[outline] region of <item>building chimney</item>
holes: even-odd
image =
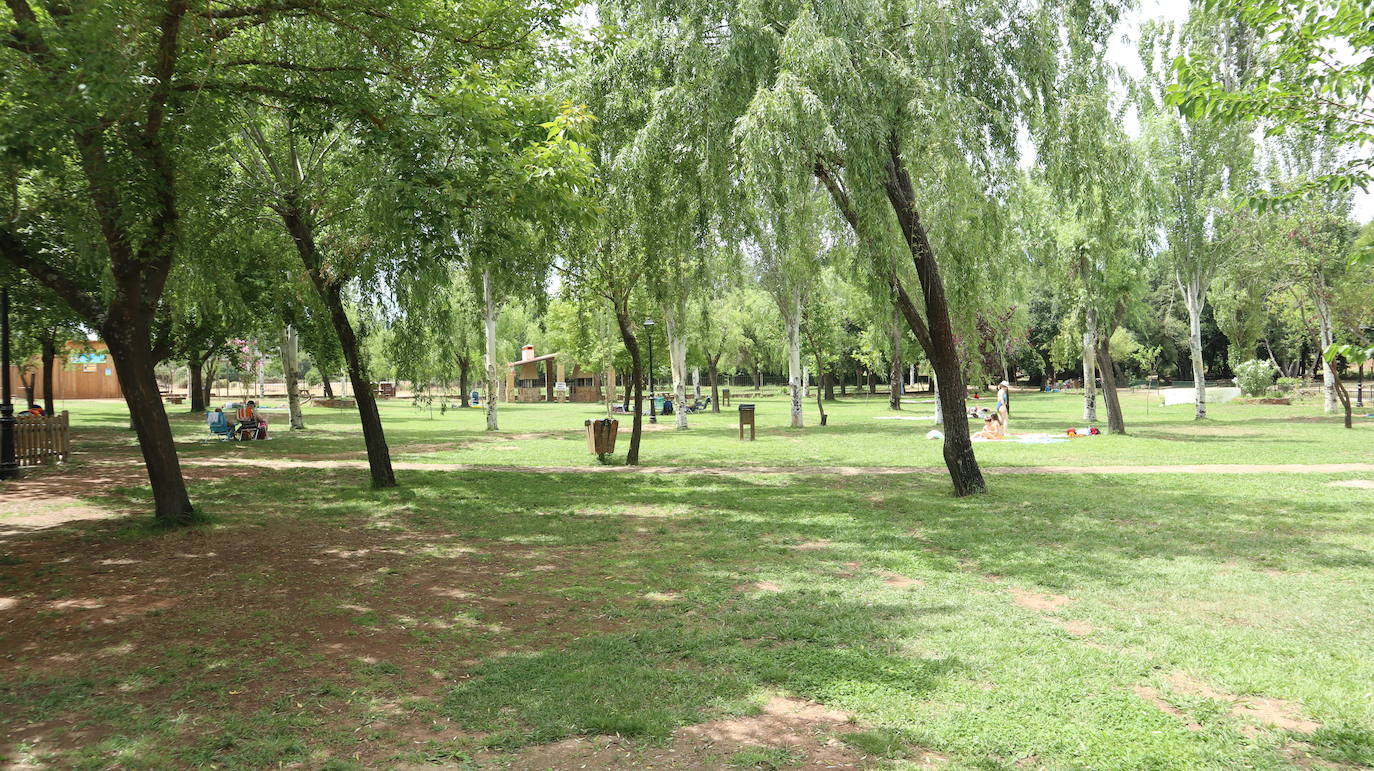
[[[529,361],[535,357],[534,346],[532,345],[526,345],[521,348],[521,361]]]

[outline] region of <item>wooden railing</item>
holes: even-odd
[[[30,466],[47,465],[67,461],[70,455],[69,413],[63,410],[59,415],[42,417],[29,415],[20,416],[16,419],[15,432],[15,449],[16,459],[20,466]]]

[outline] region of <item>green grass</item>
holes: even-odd
[[[804,474],[676,475],[406,471],[400,489],[372,490],[360,470],[262,469],[250,485],[230,479],[192,484],[207,525],[169,534],[123,523],[29,537],[70,540],[69,554],[220,550],[224,564],[205,562],[194,582],[198,598],[117,628],[95,626],[75,640],[61,631],[86,617],[69,609],[25,620],[51,628],[49,645],[0,662],[0,754],[77,767],[346,767],[428,762],[496,762],[527,747],[579,736],[614,733],[651,752],[682,726],[752,712],[767,694],[783,692],[851,713],[860,727],[840,737],[857,751],[898,769],[927,750],[948,758],[950,769],[1009,768],[1029,761],[1048,768],[1172,769],[1305,767],[1304,755],[1347,766],[1374,765],[1374,656],[1374,491],[1329,485],[1351,474],[992,476],[988,495],[955,500],[940,475],[834,476]],[[1156,409],[1130,426],[1139,434],[1048,446],[979,446],[986,465],[1220,462],[1299,463],[1369,461],[1370,428],[1300,420],[1320,408],[1220,405],[1200,435],[1185,408]],[[733,439],[732,416],[693,418],[694,429],[646,436],[646,461],[710,465],[938,465],[938,450],[905,421],[877,421],[884,405],[854,401],[834,407],[833,426],[796,432],[769,424],[753,446]],[[532,405],[503,410],[512,434],[570,424],[563,436],[512,440],[519,450],[486,450],[478,413],[428,418],[392,402],[385,411],[392,446],[450,443],[444,461],[589,465],[577,407]],[[76,592],[85,570],[79,563],[35,563],[21,541],[0,541],[0,594],[26,599],[25,609]],[[330,456],[360,449],[353,416],[310,412],[310,433],[239,447],[205,444],[187,455]],[[1278,699],[1321,727],[1309,736],[1233,714],[1230,697]],[[1072,424],[1070,399],[1018,397],[1017,431]],[[789,750],[759,745],[719,759],[738,768],[784,768],[806,761]],[[15,739],[26,724],[90,734],[59,752]],[[117,410],[77,415],[91,441],[120,441]],[[26,671],[66,645],[92,652],[56,670]],[[132,510],[147,504],[147,489],[131,484],[100,500]],[[1177,686],[1182,672],[1228,698],[1217,699]],[[1017,604],[1017,593],[1066,597],[1037,609]],[[284,541],[295,554],[257,554],[250,545]],[[1147,687],[1179,715],[1167,713],[1137,693]],[[136,651],[123,658],[94,653],[123,643]],[[782,422],[781,401],[760,408]]]
[[[1129,437],[1101,436],[1056,444],[979,443],[975,448],[981,462],[988,466],[1255,463],[1263,464],[1368,462],[1374,435],[1374,419],[1357,418],[1354,430],[1343,429],[1338,415],[1324,416],[1316,400],[1289,406],[1228,403],[1209,406],[1209,420],[1194,422],[1191,404],[1166,407],[1144,390],[1124,393],[1123,404]],[[890,415],[921,416],[933,414],[933,405],[912,394],[902,413],[889,412],[885,398],[849,398],[826,404],[830,424],[820,427],[814,399],[806,404],[806,429],[790,429],[786,400],[775,396],[751,400],[758,405],[758,440],[740,442],[733,410],[689,416],[689,431],[658,430],[645,432],[641,454],[643,464],[734,467],[751,465],[942,466],[941,443],[924,439],[934,422],[876,419]],[[382,402],[384,424],[395,461],[499,465],[596,466],[596,457],[587,453],[584,420],[605,416],[598,404],[501,404],[501,432],[486,432],[481,409],[440,411],[417,408],[404,399]],[[307,432],[274,431],[274,441],[243,444],[208,441],[202,418],[178,411],[171,414],[185,457],[365,457],[356,412],[307,407]],[[1012,432],[1062,434],[1068,427],[1082,427],[1081,395],[1025,393],[1013,396]],[[97,430],[101,441],[131,444],[124,405],[112,402],[70,402],[77,427]],[[629,440],[629,416],[618,416],[622,424],[617,453],[622,459]],[[272,420],[278,430],[286,421],[277,414]],[[660,419],[660,426],[671,427],[670,416]]]

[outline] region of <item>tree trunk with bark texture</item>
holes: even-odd
[[[898,306],[916,338],[925,351],[943,385],[938,396],[944,415],[965,415],[966,390],[949,312],[948,302],[938,263],[916,207],[916,194],[903,160],[898,136],[892,134],[887,137],[884,186],[885,192],[898,223],[918,277],[924,301],[924,316],[918,311],[894,272],[888,277]],[[986,486],[974,453],[967,420],[955,419],[946,422],[943,453],[956,496],[986,492]],[[857,213],[847,193],[826,166],[818,163],[815,171],[856,233],[861,233]]]
[[[631,373],[633,393],[626,389],[627,399],[627,412],[629,402],[633,400],[634,406],[630,445],[626,459],[627,465],[638,465],[643,419],[641,406],[643,397],[644,373],[641,360],[641,352],[631,324],[627,303],[616,301],[616,314],[618,327],[625,347],[631,358],[632,369]]]
[[[1330,306],[1326,298],[1325,288],[1322,284],[1314,295],[1314,301],[1319,323],[1318,358],[1321,362],[1323,381],[1324,413],[1329,414],[1336,412],[1338,400],[1337,384],[1338,378],[1334,362],[1328,361],[1322,353],[1334,343],[1334,328]]]
[[[1204,288],[1199,280],[1194,277],[1185,283],[1180,277],[1178,281],[1189,317],[1189,348],[1195,394],[1195,420],[1202,420],[1207,418],[1205,382],[1205,368],[1202,351],[1201,317],[1204,300]]]
[[[1108,432],[1114,434],[1126,434],[1126,430],[1117,387],[1115,367],[1109,348],[1109,342],[1106,338],[1098,341],[1097,352],[1097,364],[1102,377],[1104,402],[1106,406],[1108,417]]]
[[[190,413],[204,413],[207,409],[207,400],[205,395],[204,378],[204,365],[199,355],[193,353],[188,360],[189,385],[188,389],[190,397]]]
[[[802,428],[804,424],[800,328],[802,312],[800,290],[794,290],[786,302],[782,303],[788,350],[788,385],[790,424],[792,428]]]
[[[894,306],[894,313],[891,331],[891,341],[892,353],[889,364],[889,409],[897,411],[901,410],[901,399],[903,391],[902,332],[900,324],[900,310]]]
[[[135,312],[119,310],[111,312],[111,320],[101,332],[114,360],[121,389],[130,412],[132,426],[137,436],[154,497],[155,519],[160,525],[174,526],[188,524],[196,518],[182,474],[173,436],[162,401],[156,377],[147,324],[137,318]]]
[[[281,212],[284,222],[296,245],[299,254],[317,292],[328,310],[343,353],[350,382],[353,388],[368,457],[371,479],[374,487],[393,487],[396,482],[376,400],[363,361],[359,343],[343,303],[341,286],[337,278],[326,275],[322,268],[311,226],[298,206],[289,200]]]
[[[674,408],[675,430],[686,430],[688,426],[686,403],[686,364],[687,342],[685,330],[681,329],[677,312],[669,305],[664,310],[664,323],[669,352],[670,370],[675,401]]]
[[[460,396],[460,403],[463,408],[470,408],[470,397],[468,389],[471,364],[470,358],[466,355],[457,357],[459,368]]]
[[[297,336],[295,330],[290,324],[284,328],[280,346],[285,384],[288,395],[288,406],[289,424],[291,430],[304,430],[305,426],[299,397],[298,376],[299,370]]]
[[[711,393],[712,412],[717,414],[721,412],[720,407],[720,397],[718,383],[718,364],[721,354],[717,354],[713,357],[707,356],[709,382]]]
[[[335,396],[328,373],[321,369],[322,390],[325,397],[331,399],[335,398]]]
[[[485,339],[484,370],[486,394],[485,414],[486,418],[486,431],[499,431],[497,405],[496,332],[496,323],[495,306],[492,289],[490,269],[486,268],[483,272],[484,330]]]
[[[832,371],[823,371],[821,375],[821,389],[823,393],[823,398],[827,401],[836,401],[835,384],[836,377]],[[817,365],[820,366],[819,360]]]
[[[54,380],[56,349],[56,341],[52,335],[48,335],[42,342],[41,354],[43,373],[44,407],[45,414],[50,415],[55,414]]]
[[[1096,405],[1096,356],[1098,336],[1096,312],[1091,305],[1087,308],[1085,328],[1083,334],[1083,347],[1082,374],[1084,386],[1083,420],[1092,423],[1098,421]]]

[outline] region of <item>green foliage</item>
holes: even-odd
[[[1246,396],[1257,397],[1264,395],[1273,384],[1276,373],[1274,366],[1266,360],[1252,360],[1240,363],[1234,367],[1234,371],[1236,384]]]

